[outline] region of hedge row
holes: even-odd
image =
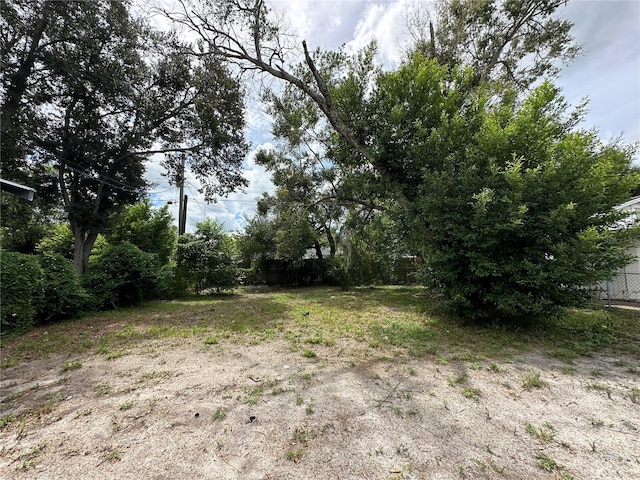
[[[176,276],[174,267],[160,265],[154,255],[143,252],[132,244],[126,243],[107,247],[101,255],[91,259],[87,274],[83,276],[81,282],[70,261],[57,254],[27,255],[14,252],[0,251],[1,304],[0,309],[1,331],[3,335],[23,332],[37,323],[56,321],[73,317],[84,311],[105,310],[133,305],[141,301],[156,298],[174,298],[184,292],[187,285]]]
[[[53,321],[71,317],[84,309],[88,302],[88,296],[82,287],[70,262],[59,254],[30,255],[1,251],[0,256],[0,277],[2,285],[0,314],[2,335],[25,331],[37,322]]]

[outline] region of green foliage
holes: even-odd
[[[156,254],[160,263],[164,265],[168,262],[175,248],[176,240],[176,228],[172,226],[173,218],[166,205],[159,209],[153,208],[150,200],[146,197],[143,201],[128,207],[114,219],[112,227],[106,237],[110,244],[117,244],[121,242],[130,242],[144,252]]]
[[[73,258],[74,242],[73,234],[68,224],[66,223],[57,223],[48,228],[45,236],[39,243],[37,248],[40,253],[44,253],[61,255],[65,258],[72,260]]]
[[[247,148],[243,135],[244,124],[242,88],[221,59],[186,55],[184,44],[174,35],[156,31],[141,17],[131,14],[129,1],[93,0],[89,2],[4,2],[0,24],[3,35],[2,117],[3,131],[10,133],[2,141],[3,168],[25,178],[36,175],[51,188],[50,204],[64,211],[74,235],[74,265],[79,273],[84,273],[97,234],[105,231],[112,215],[140,199],[147,185],[144,179],[144,161],[149,154],[159,149],[167,153],[166,166],[173,181],[182,159],[202,182],[206,197],[227,193],[247,183],[242,176],[242,164]],[[161,258],[168,258],[163,238]],[[24,161],[27,152],[32,159]]]
[[[92,258],[87,273],[84,278],[84,284],[92,298],[93,307],[97,309],[110,309],[132,305],[144,300],[153,298],[157,293],[157,264],[154,260],[153,255],[142,251],[128,242],[108,247],[98,256]]]
[[[44,254],[51,254],[60,255],[69,260],[73,260],[74,256],[74,237],[68,223],[56,223],[48,227],[44,236],[37,245],[37,252]],[[91,251],[91,255],[99,255],[109,244],[103,235],[99,234],[92,246]]]
[[[179,298],[185,295],[188,287],[187,280],[183,275],[181,275],[176,265],[170,264],[162,266],[159,270],[157,276],[157,297],[163,299],[172,299]]]
[[[185,234],[179,238],[176,254],[176,259],[179,277],[187,280],[194,288],[197,294],[206,289],[213,288],[219,290],[231,288],[237,284],[240,274],[236,262],[237,255],[234,242],[230,235],[226,233],[222,224],[214,220],[208,218],[204,221],[196,224],[197,229],[194,234]]]
[[[43,277],[43,290],[45,301],[41,304],[37,318],[42,321],[53,321],[72,317],[83,311],[88,304],[88,295],[80,285],[80,281],[70,261],[60,255],[52,254],[44,254],[37,257],[39,261]]]
[[[2,307],[0,311],[1,329],[2,335],[23,332],[32,326],[35,322],[37,314],[44,301],[43,288],[43,274],[36,256],[0,250],[0,275],[2,283]]]
[[[456,125],[455,118],[442,122],[431,137],[452,138],[439,148],[446,148],[437,167],[424,169],[413,212],[427,227],[423,241],[427,258],[426,281],[443,294],[452,310],[468,318],[537,317],[557,313],[560,306],[580,305],[591,297],[587,286],[611,276],[629,260],[624,250],[638,234],[637,229],[613,229],[624,214],[612,208],[627,199],[639,176],[631,167],[632,151],[615,146],[601,144],[593,132],[574,131],[573,126],[578,118],[567,114],[564,102],[552,84],[544,83],[529,96],[520,108],[512,102],[495,109],[485,108],[479,98],[468,106],[464,124]],[[424,155],[435,148],[426,141]],[[472,135],[468,129],[475,124]]]

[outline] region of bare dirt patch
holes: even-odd
[[[125,355],[108,360],[101,355],[53,356],[4,369],[2,377],[2,419],[14,418],[1,432],[0,472],[4,478],[34,479],[213,478],[271,479],[284,478],[420,478],[439,479],[462,478],[580,478],[585,479],[640,478],[640,403],[637,373],[628,372],[633,359],[599,357],[581,358],[570,366],[541,355],[530,354],[500,362],[405,356],[392,349],[371,348],[351,339],[340,339],[330,346],[313,345],[314,357],[307,358],[282,339],[247,345],[225,341],[210,346],[187,338],[145,341]],[[71,360],[82,363],[80,368],[63,369]],[[526,381],[538,378],[535,387]]]

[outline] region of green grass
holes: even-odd
[[[546,382],[540,378],[540,372],[530,371],[524,376],[522,381],[522,385],[525,390],[531,390],[535,388],[540,389],[548,386],[547,382]]]
[[[514,325],[474,325],[443,314],[437,299],[415,295],[425,290],[417,287],[354,288],[351,292],[329,287],[314,287],[302,289],[250,289],[233,294],[194,297],[182,300],[149,302],[138,307],[87,315],[81,318],[38,327],[20,336],[3,339],[2,368],[9,368],[25,361],[47,357],[53,353],[80,354],[96,351],[110,359],[132,354],[148,353],[151,342],[167,339],[203,342],[206,346],[224,342],[247,344],[282,339],[311,359],[316,352],[308,347],[319,345],[333,348],[343,337],[363,343],[363,348],[375,348],[387,355],[398,353],[433,357],[440,366],[455,361],[465,361],[472,369],[489,364],[492,371],[500,372],[497,361],[528,351],[542,352],[570,364],[578,357],[607,349],[632,358],[640,358],[640,314],[631,310],[579,309],[567,310],[564,317],[547,319],[532,326]],[[313,315],[300,317],[302,311],[312,311]],[[626,362],[618,361],[617,366],[630,368]]]
[[[553,458],[542,452],[537,452],[536,455],[537,463],[540,468],[548,472],[552,472],[557,470],[560,466],[558,464]]]
[[[469,387],[462,390],[462,393],[464,397],[469,399],[478,400],[481,395],[481,390],[477,388],[473,388]]]
[[[557,432],[553,426],[549,422],[545,422],[538,428],[537,428],[529,422],[525,422],[525,431],[535,437],[544,442],[550,442],[554,440],[557,434]]]
[[[69,361],[62,364],[60,368],[64,372],[81,368],[83,364],[82,363],[82,362],[77,360],[75,361]]]
[[[212,417],[213,419],[214,420],[219,421],[225,419],[227,414],[226,413],[223,409],[219,408],[217,408]]]

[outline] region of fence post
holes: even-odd
[[[609,284],[610,283],[609,280],[606,280],[606,290],[607,302],[608,310],[611,310],[612,308],[610,295]]]

